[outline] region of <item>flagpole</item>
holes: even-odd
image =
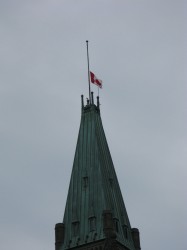
[[[91,103],[91,93],[90,80],[90,75],[89,62],[89,58],[88,45],[88,40],[86,41],[87,45],[87,57],[88,71],[88,81],[89,89],[89,93],[90,105]]]

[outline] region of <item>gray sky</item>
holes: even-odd
[[[143,250],[157,249],[187,250],[187,212],[186,185],[187,173],[186,165],[187,155],[187,134],[186,127],[187,121],[186,104],[187,96],[186,74],[187,58],[187,17],[186,13],[187,5],[185,0],[81,0],[0,0],[0,179],[0,249],[5,250],[13,249],[42,250],[54,250],[54,224],[62,221],[75,149],[80,121],[80,94],[88,95],[86,51],[86,40],[90,40],[90,68],[103,82],[103,88],[100,92],[102,120],[132,227],[138,227],[141,235],[141,246]],[[92,89],[97,95],[97,88],[92,85]]]

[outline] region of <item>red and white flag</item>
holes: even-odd
[[[101,88],[102,88],[102,80],[100,80],[94,75],[95,74],[90,71],[90,76],[91,82]]]

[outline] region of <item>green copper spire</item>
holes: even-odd
[[[98,250],[103,249],[127,249],[131,250],[140,249],[140,247],[135,247],[134,237],[132,231],[124,203],[110,153],[101,120],[99,104],[99,97],[95,106],[92,93],[91,104],[88,100],[85,107],[82,95],[82,109],[81,122],[76,149],[71,177],[66,205],[63,222],[56,225],[57,230],[56,245],[60,245],[56,249],[66,250],[67,249],[92,249],[93,246],[98,246]],[[59,240],[60,236],[64,239]],[[116,248],[117,244],[121,247]],[[136,228],[134,232],[136,237]],[[90,248],[86,248],[89,244]]]

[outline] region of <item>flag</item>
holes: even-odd
[[[90,71],[90,74],[91,82],[101,88],[102,88],[102,80],[100,80],[94,75],[95,74]]]

